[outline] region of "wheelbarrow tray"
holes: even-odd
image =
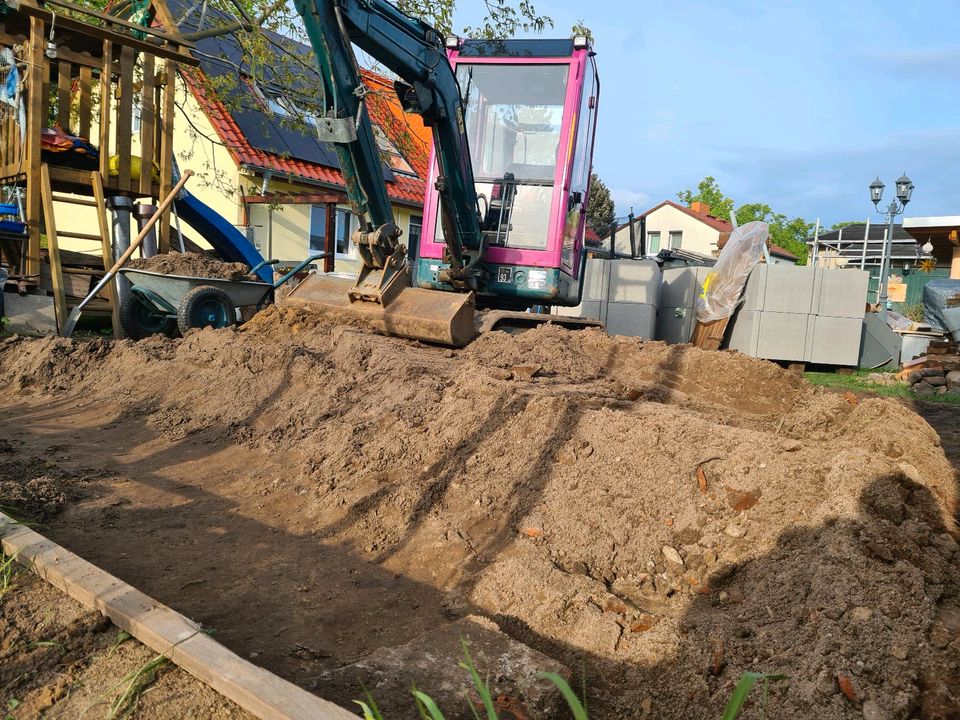
[[[235,281],[223,279],[173,275],[129,268],[123,268],[118,271],[125,275],[134,286],[140,286],[155,293],[175,307],[179,307],[184,296],[193,289],[200,286],[214,286],[226,293],[236,307],[259,305],[267,296],[273,286],[267,283],[251,281]]]

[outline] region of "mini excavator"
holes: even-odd
[[[323,85],[323,116],[317,119],[320,138],[334,144],[352,210],[362,221],[352,237],[363,266],[356,280],[312,273],[291,293],[286,302],[325,314],[358,321],[390,334],[459,347],[484,330],[531,326],[548,320],[578,326],[596,322],[541,314],[552,305],[574,306],[580,303],[585,270],[584,233],[600,85],[588,38],[475,40],[445,37],[424,22],[407,16],[385,0],[294,0],[317,58]],[[419,114],[432,134],[422,234],[418,246],[408,252],[394,219],[377,140],[365,103],[365,93],[352,44],[396,74],[394,86],[404,111]]]

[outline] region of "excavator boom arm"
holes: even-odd
[[[351,42],[398,75],[405,84],[404,104],[423,116],[424,124],[432,130],[439,171],[437,186],[445,218],[444,235],[449,254],[451,280],[471,287],[470,279],[480,272],[478,262],[483,251],[475,184],[457,80],[446,58],[442,36],[427,24],[409,17],[384,0],[294,0],[317,58],[324,89],[326,118],[338,123],[335,146],[351,204],[356,213],[369,217],[368,235],[360,240],[362,257],[367,268],[378,267],[383,258],[397,253],[397,235],[376,139],[363,99],[367,91],[359,74]],[[466,260],[466,249],[472,250],[472,260]]]

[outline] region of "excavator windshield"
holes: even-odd
[[[488,236],[488,245],[536,249],[546,248],[553,187],[556,172],[569,69],[569,64],[459,64],[456,70],[464,107],[464,117],[477,189],[488,201],[483,227]]]

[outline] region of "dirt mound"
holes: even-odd
[[[190,252],[182,253],[173,251],[148,258],[136,258],[129,261],[128,266],[133,269],[155,272],[164,274],[223,279],[234,281],[253,280],[259,280],[256,276],[250,274],[250,266],[239,262],[223,262]]]
[[[745,669],[786,674],[792,679],[773,686],[768,708],[781,716],[942,718],[960,685],[957,600],[960,596],[953,473],[930,426],[891,400],[868,400],[856,405],[812,387],[774,365],[742,356],[545,326],[516,336],[493,332],[459,352],[328,325],[300,311],[275,306],[238,329],[204,330],[177,341],[156,336],[140,343],[48,339],[8,341],[0,346],[0,360],[16,390],[96,398],[107,388],[123,402],[131,421],[144,421],[170,438],[203,437],[203,443],[244,444],[282,455],[290,472],[260,492],[291,497],[287,515],[323,542],[348,549],[359,559],[443,592],[450,616],[486,615],[512,636],[574,668],[585,667],[594,698],[590,717],[629,717],[698,718],[719,718],[733,683]]]

